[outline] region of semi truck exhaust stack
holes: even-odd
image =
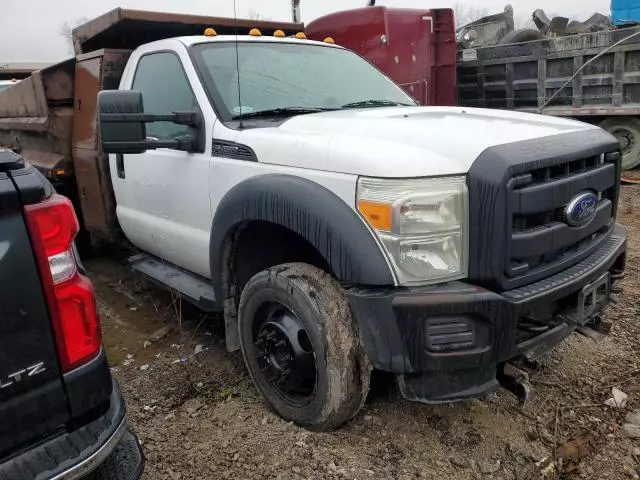
[[[300,0],[292,0],[292,21],[295,23],[299,23],[301,18],[300,9]]]

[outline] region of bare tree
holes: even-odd
[[[246,16],[247,19],[254,20],[270,21],[272,17],[268,17],[263,15],[257,11],[252,9],[253,10],[249,10]]]
[[[59,27],[58,32],[67,42],[67,46],[69,54],[74,54],[74,49],[72,33],[73,29],[81,24],[86,23],[89,19],[86,17],[81,17],[74,20],[70,22],[66,21]]]
[[[474,21],[489,15],[489,10],[485,7],[481,7],[477,5],[468,5],[461,1],[458,1],[453,7],[455,17],[456,27],[457,29]]]

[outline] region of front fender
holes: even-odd
[[[265,221],[285,227],[306,239],[323,256],[336,278],[340,281],[361,285],[388,286],[394,285],[394,278],[384,255],[374,237],[357,213],[331,191],[312,181],[289,175],[271,174],[251,178],[235,186],[223,198],[216,210],[212,227],[210,246],[210,260],[213,284],[216,297],[220,302],[224,301],[222,273],[225,268],[223,254],[226,243],[232,241],[235,229],[247,221]]]

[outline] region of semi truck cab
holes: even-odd
[[[337,427],[357,414],[367,395],[372,368],[395,374],[404,398],[427,403],[457,401],[496,389],[505,363],[521,356],[533,358],[554,347],[578,328],[600,328],[601,313],[625,272],[626,232],[616,224],[621,149],[615,138],[597,127],[575,121],[514,112],[450,107],[423,107],[366,60],[330,41],[318,42],[277,31],[269,37],[254,29],[249,35],[221,35],[209,28],[204,35],[173,38],[142,45],[130,55],[118,89],[102,91],[97,98],[101,148],[108,154],[118,223],[127,239],[143,253],[132,260],[134,268],[206,310],[224,313],[228,350],[241,350],[251,377],[268,404],[281,416],[309,428],[325,430]]]

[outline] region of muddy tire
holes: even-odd
[[[354,417],[362,407],[369,389],[371,368],[361,344],[344,291],[334,279],[320,270],[309,265],[296,263],[277,266],[259,273],[250,280],[243,291],[239,307],[239,335],[244,360],[254,384],[269,405],[278,415],[303,427],[320,431],[332,430]]]
[[[617,138],[621,145],[622,153],[622,170],[630,170],[640,165],[640,119],[633,117],[615,117],[606,119],[598,126],[606,130]]]

